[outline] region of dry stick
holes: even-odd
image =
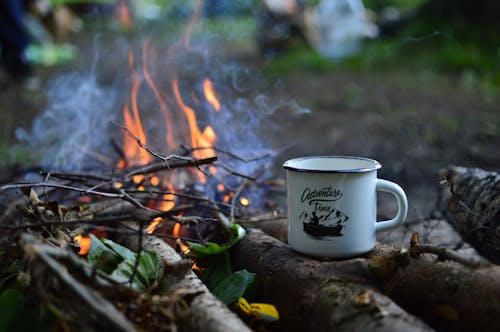
[[[5,185],[0,187],[0,191],[3,191],[11,189],[32,188],[32,187],[37,188],[41,187],[42,188],[46,187],[51,188],[61,189],[79,192],[83,194],[91,194],[111,198],[125,198],[122,194],[113,193],[84,189],[66,185],[54,183],[38,182],[40,183],[25,183]]]
[[[250,162],[259,160],[270,156],[272,154],[268,153],[264,154],[264,155],[252,158],[244,158],[237,155],[231,152],[226,151],[215,146],[205,147],[188,148],[181,144],[181,148],[187,153],[190,153],[194,151],[210,149],[227,155],[234,159],[239,160],[243,162]],[[247,179],[253,181],[257,178],[238,172],[233,170],[227,166],[220,163],[214,163],[215,166],[221,168],[225,170],[229,173],[233,175]]]
[[[238,223],[243,224],[253,225],[259,223],[267,221],[278,220],[286,219],[288,215],[284,214],[279,214],[273,213],[272,215],[269,214],[265,214],[251,217],[247,218],[242,218],[238,219]]]
[[[41,171],[40,174],[42,175],[46,175],[50,174],[50,178],[51,177],[64,180],[77,181],[85,181],[89,180],[106,181],[110,181],[109,177],[106,177],[90,173],[71,173],[55,172],[49,171],[51,172]]]
[[[175,161],[175,159],[169,163],[159,162],[149,164],[132,170],[120,176],[118,176],[108,180],[107,182],[100,184],[90,188],[89,190],[94,190],[100,187],[111,184],[118,181],[123,181],[132,177],[136,175],[143,175],[161,171],[174,169],[184,167],[195,167],[199,169],[199,166],[214,163],[218,158],[214,156],[214,157],[199,159],[184,159]]]
[[[241,177],[248,180],[255,181],[256,179],[256,178],[239,172],[235,171],[228,167],[220,163],[215,163],[213,164],[217,167],[219,167],[225,170],[229,173],[236,176]]]
[[[235,207],[238,196],[240,195],[243,189],[246,185],[249,182],[246,180],[244,180],[239,186],[235,192],[233,196],[232,201],[230,215],[230,220],[233,221],[235,220]]]
[[[139,226],[136,232],[137,232],[138,240],[138,245],[137,243],[138,248],[136,256],[132,273],[129,279],[129,284],[131,288],[133,284],[133,282],[137,273],[140,260],[140,257],[143,251],[143,234],[144,222],[140,220],[139,225]]]
[[[29,188],[36,187],[40,187],[44,188],[48,187],[68,190],[82,193],[83,194],[91,194],[111,198],[120,198],[129,202],[136,207],[148,210],[152,210],[141,204],[141,203],[121,189],[120,188],[119,193],[112,193],[79,188],[60,184],[50,183],[40,183],[18,184],[7,185],[0,187],[0,191],[11,189]]]
[[[216,204],[219,205],[225,206],[229,208],[230,206],[231,205],[223,202],[216,202],[206,197],[176,192],[169,191],[155,190],[148,189],[148,190],[143,191],[129,190],[126,192],[133,193],[146,193],[164,195],[171,195],[183,198],[186,198],[208,203],[210,205]]]
[[[78,219],[82,219],[99,213],[103,213],[105,211],[109,209],[114,208],[123,204],[122,200],[116,199],[108,199],[97,203],[85,205],[87,208],[82,211],[78,212],[76,216],[77,216]]]
[[[239,156],[232,152],[225,150],[215,146],[207,147],[203,147],[189,148],[185,147],[187,146],[181,145],[181,147],[186,153],[190,153],[194,151],[201,150],[211,149],[220,153],[225,154],[234,159],[239,160],[246,163],[255,161],[266,158],[271,156],[271,153],[266,153],[260,156],[255,157],[251,158],[246,158]]]
[[[60,221],[46,221],[42,224],[38,223],[34,224],[12,225],[0,225],[0,229],[4,229],[19,230],[33,228],[40,228],[46,226],[73,226],[79,224],[100,227],[102,225],[95,225],[104,223],[109,224],[118,224],[124,221],[133,220],[149,221],[158,217],[165,217],[180,213],[193,206],[191,205],[182,205],[184,206],[176,207],[167,211],[156,211],[156,213],[152,213],[149,211],[141,211],[141,214],[135,213],[131,213],[119,215],[115,215],[110,217],[102,217],[90,219],[76,219]]]
[[[410,240],[410,247],[409,252],[412,257],[415,257],[423,253],[429,253],[438,256],[438,259],[442,261],[447,260],[456,262],[468,267],[472,268],[476,268],[492,266],[493,265],[482,261],[476,257],[468,258],[453,250],[443,247],[436,246],[432,245],[424,245],[420,244],[420,236],[418,232],[414,232]]]
[[[214,156],[212,157],[200,159],[178,160],[177,162],[171,162],[167,164],[163,163],[164,162],[158,163],[152,163],[148,165],[138,168],[127,173],[117,179],[124,178],[129,178],[135,175],[142,175],[164,170],[167,170],[184,167],[197,167],[203,165],[210,164],[216,161],[218,157]]]
[[[32,255],[41,259],[52,272],[55,275],[85,302],[93,311],[113,325],[114,329],[118,331],[135,331],[134,327],[128,321],[117,309],[98,293],[91,290],[80,283],[70,275],[68,271],[63,267],[47,253],[46,253],[42,244],[31,235],[25,233],[22,237],[22,243],[25,251]]]

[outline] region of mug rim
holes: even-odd
[[[284,168],[288,170],[293,171],[311,173],[362,173],[374,171],[379,169],[383,166],[379,162],[373,159],[363,157],[351,156],[308,156],[304,157],[300,157],[287,160],[283,165]],[[360,160],[372,163],[371,167],[365,167],[345,169],[337,169],[339,170],[331,169],[327,170],[323,169],[316,169],[296,167],[291,165],[292,163],[310,159],[341,159]]]

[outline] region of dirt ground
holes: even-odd
[[[298,71],[279,76],[269,84],[268,97],[277,101],[289,103],[275,109],[268,121],[273,128],[262,133],[263,137],[277,152],[273,170],[275,177],[285,177],[281,165],[288,158],[307,155],[355,155],[377,159],[383,166],[379,177],[399,183],[409,195],[410,209],[409,222],[416,222],[429,216],[433,209],[439,180],[437,175],[440,169],[449,165],[459,165],[483,168],[494,171],[500,171],[500,111],[498,107],[500,100],[498,95],[487,95],[474,85],[470,86],[462,76],[437,74],[430,71],[411,72],[402,70],[365,72],[342,70],[326,73]],[[76,40],[80,55],[74,63],[60,67],[40,68],[36,70],[40,83],[39,89],[31,90],[20,84],[12,84],[1,72],[0,79],[2,86],[0,105],[0,140],[6,147],[16,143],[14,131],[19,127],[30,129],[31,121],[46,108],[46,86],[61,73],[90,65],[92,38],[82,38],[81,42]],[[222,52],[227,61],[233,61],[258,71],[266,62],[251,44],[241,48]],[[388,217],[393,213],[394,205],[390,197],[382,196],[379,213],[381,217]],[[12,166],[7,153],[3,153],[4,159],[0,165],[7,169]],[[111,53],[104,40],[102,53]]]

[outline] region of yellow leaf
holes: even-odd
[[[238,299],[238,307],[244,314],[253,316],[261,320],[264,320],[270,322],[274,321],[279,320],[279,314],[275,306],[270,304],[262,303],[249,303],[243,298]]]

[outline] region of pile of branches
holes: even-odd
[[[255,178],[234,171],[217,162],[217,157],[198,159],[189,154],[193,151],[185,149],[182,155],[161,156],[137,142],[155,157],[155,161],[147,165],[114,170],[108,174],[42,172],[40,182],[7,184],[0,187],[0,194],[6,204],[0,216],[0,235],[0,292],[6,289],[30,289],[24,294],[33,294],[23,300],[23,306],[39,303],[43,313],[38,320],[65,330],[98,330],[108,328],[121,331],[148,330],[247,330],[246,325],[231,311],[214,297],[191,270],[192,257],[178,250],[181,243],[222,243],[235,235],[231,227],[235,218],[240,215],[236,198]],[[173,192],[151,184],[151,176],[181,170],[179,176],[188,176],[194,172],[202,172],[207,176],[213,176],[204,170],[207,166],[223,168],[225,173],[242,178],[236,191],[231,191],[231,198],[227,203],[208,197],[202,188],[188,185],[181,191]],[[88,238],[89,234],[101,236],[134,250],[135,259],[128,280],[117,281],[99,269],[100,262],[93,266],[79,255],[81,243],[74,239]],[[134,287],[134,280],[141,274],[142,252],[153,252],[158,258],[159,272],[145,290]],[[175,200],[175,207],[165,211],[154,208],[166,197]],[[185,232],[180,235],[171,235],[175,223],[183,225]],[[159,221],[158,227],[146,230],[153,220]],[[233,154],[218,150],[235,158],[240,158]]]

